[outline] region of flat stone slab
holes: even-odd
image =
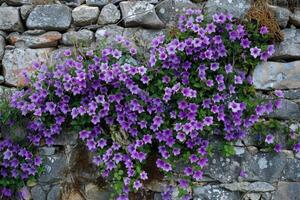
[[[256,67],[254,71],[253,76],[254,85],[256,89],[268,90],[275,89],[291,89],[300,88],[300,61],[296,61],[294,62],[283,63],[277,62],[264,62],[260,64]],[[300,53],[300,48],[299,50],[299,55]]]
[[[34,10],[30,13],[28,18],[27,19],[26,24],[29,29],[34,29],[53,30],[62,31],[68,29],[71,24],[72,19],[71,12],[70,8],[64,5],[52,4],[54,5],[40,5],[34,8]]]
[[[77,7],[72,11],[72,15],[74,22],[75,25],[80,26],[84,26],[88,25],[95,24],[98,18],[100,12],[98,7],[93,7],[84,5],[80,5],[82,6]]]
[[[94,34],[92,31],[85,29],[77,31],[70,31],[63,34],[62,40],[62,44],[66,45],[67,46],[79,45],[88,46],[93,42],[94,38]]]

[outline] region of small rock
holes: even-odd
[[[255,69],[253,75],[253,79],[255,88],[258,89],[268,90],[273,89],[287,89],[300,88],[300,78],[298,75],[300,72],[300,61],[297,61],[293,62],[286,63],[272,62],[264,62],[258,65]]]
[[[107,24],[111,24],[115,23],[119,20],[121,16],[120,12],[117,7],[113,4],[110,3],[110,4],[105,5],[102,9],[98,19],[98,24],[104,25]]]
[[[4,54],[5,48],[5,41],[4,36],[3,38],[0,34],[0,62],[2,59]]]
[[[13,31],[22,32],[23,30],[23,24],[22,24],[18,9],[19,8],[13,7],[0,7],[0,30],[11,32]]]
[[[58,185],[56,185],[52,187],[47,196],[47,200],[56,200],[60,199],[61,194],[62,186]]]
[[[26,21],[26,20],[30,13],[34,8],[34,6],[32,5],[24,5],[20,7],[20,12],[22,20]]]
[[[80,26],[84,26],[88,25],[95,24],[99,15],[100,12],[98,7],[92,7],[84,5],[80,5],[82,6],[77,7],[72,11],[72,15],[74,22],[75,25]]]
[[[42,187],[38,185],[36,186],[34,186],[31,190],[31,192],[33,200],[46,200],[46,194]]]
[[[40,35],[33,35],[25,34],[21,35],[11,34],[8,36],[8,41],[9,39],[10,44],[14,45],[17,47],[23,47],[36,48],[55,47],[57,46],[58,42],[62,37],[62,36],[59,32],[55,31],[51,31]]]
[[[298,200],[300,195],[300,183],[294,182],[279,182],[278,184],[278,188],[277,190],[272,197],[272,200]]]
[[[25,70],[29,73],[33,71],[32,63],[37,61],[41,62],[45,62],[47,58],[49,53],[54,49],[50,48],[34,49],[24,48],[26,49],[14,48],[16,49],[6,50],[2,61],[2,62],[5,72],[5,78],[7,83],[14,85],[22,85],[26,84],[25,77],[21,74]]]
[[[164,24],[159,18],[156,13],[153,5],[145,1],[128,1],[126,2],[121,2],[120,5],[121,10],[123,18],[124,18],[124,23],[125,27],[137,27],[139,26],[147,28],[158,29],[162,28],[165,26]]]
[[[70,8],[65,5],[59,4],[55,4],[51,5],[40,5],[34,8],[27,19],[26,24],[29,29],[38,29],[62,31],[68,29],[71,24],[72,18]]]
[[[290,16],[290,21],[294,26],[299,27],[300,27],[300,9],[295,9],[294,11]]]
[[[278,59],[283,59],[287,60],[294,59],[300,59],[300,50],[299,52],[300,46],[300,30],[298,29],[293,29],[289,28],[287,29],[283,29],[282,31],[284,35],[284,41],[275,45],[275,52],[271,59],[275,60]]]
[[[94,39],[94,34],[93,32],[89,30],[83,29],[84,30],[76,31],[70,31],[63,34],[62,40],[62,44],[68,46],[77,45],[90,46]]]
[[[32,4],[32,0],[6,0],[5,2],[9,5],[18,6],[26,4]]]
[[[90,6],[97,6],[101,8],[111,2],[108,0],[86,0],[86,4]]]
[[[289,9],[277,6],[268,5],[268,7],[269,7],[272,12],[273,10],[273,12],[278,23],[281,28],[285,28],[287,25],[291,14],[292,14],[290,10]]]

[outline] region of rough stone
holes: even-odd
[[[32,63],[37,61],[41,62],[45,62],[47,58],[49,53],[53,50],[52,48],[32,49],[27,48],[23,49],[19,48],[14,48],[16,49],[6,50],[5,52],[2,63],[4,68],[5,74],[5,79],[7,83],[14,85],[24,85],[26,82],[24,77],[22,74],[23,70],[25,70],[29,73],[33,71]]]
[[[24,5],[20,7],[20,12],[22,20],[26,21],[26,20],[30,13],[34,8],[34,6],[32,5]]]
[[[70,31],[63,34],[62,40],[62,44],[67,45],[65,46],[75,45],[79,45],[88,46],[93,42],[94,38],[94,34],[93,32],[89,30],[83,29],[84,30],[76,31]]]
[[[72,7],[76,7],[84,3],[86,1],[84,0],[63,0],[63,2],[67,5]]]
[[[300,88],[300,61],[297,61],[293,62],[286,63],[272,62],[264,62],[260,64],[256,67],[254,71],[253,76],[254,85],[256,89],[261,89],[265,90],[274,89],[289,89]]]
[[[86,0],[86,4],[90,6],[97,6],[101,8],[111,2],[109,1],[111,0]]]
[[[246,193],[243,199],[244,200],[261,200],[261,194],[257,193]]]
[[[202,4],[197,4],[197,5],[193,3],[189,0],[163,0],[165,1],[160,1],[156,8],[156,12],[159,18],[168,26],[172,26],[176,25],[176,22],[180,14],[183,14],[187,8],[191,8],[195,9],[203,7],[202,6]]]
[[[232,14],[234,16],[238,18],[239,18],[243,17],[246,13],[246,11],[250,8],[251,4],[251,0],[208,0],[205,5],[205,12],[209,15],[207,16],[211,16],[216,13],[223,12],[227,13],[228,12]]]
[[[47,200],[56,200],[60,199],[62,187],[60,185],[56,185],[52,187],[47,196]]]
[[[95,34],[96,41],[98,42],[106,39],[108,45],[109,44],[113,44],[115,41],[115,36],[118,35],[122,35],[124,30],[125,29],[121,27],[116,25],[107,25],[109,26],[105,26],[102,28],[97,29],[96,33]]]
[[[295,9],[294,11],[290,16],[290,20],[291,24],[292,24],[297,27],[300,27],[300,9],[298,8],[299,9]]]
[[[274,6],[270,5],[267,7],[269,7],[272,12],[273,10],[274,15],[276,19],[276,20],[281,28],[285,28],[287,25],[291,14],[292,14],[290,10],[289,9],[277,6]]]
[[[44,156],[43,158],[43,162],[45,167],[45,171],[43,173],[38,179],[39,182],[42,183],[53,183],[58,182],[58,181],[63,179],[65,170],[66,170],[67,160],[65,155],[61,153],[50,156]]]
[[[59,145],[63,146],[68,145],[75,145],[77,143],[78,135],[78,134],[71,132],[64,132],[60,134],[54,139],[54,145]]]
[[[115,5],[110,3],[110,4],[105,5],[102,9],[99,16],[98,20],[98,24],[104,25],[107,24],[111,24],[115,23],[120,19],[121,15],[119,10]]]
[[[283,91],[284,93],[284,97],[287,99],[295,100],[300,99],[300,90],[298,89],[293,89],[289,90],[285,90]]]
[[[220,199],[229,200],[238,200],[242,199],[242,195],[241,195],[237,192],[232,192],[222,188],[220,186],[216,185],[207,185],[205,186],[195,186],[193,189],[193,198],[197,200],[211,200],[215,199],[222,200]]]
[[[145,1],[129,1],[125,2],[121,2],[120,5],[122,16],[124,19],[124,26],[127,27],[137,27],[139,26],[147,28],[158,29],[162,28],[165,26],[164,24],[159,18],[156,13],[153,5]]]
[[[251,183],[247,182],[233,182],[235,183],[225,184],[221,184],[221,188],[222,187],[228,190],[233,191],[250,192],[265,192],[274,191],[276,188],[272,185],[266,182],[255,182]]]
[[[244,156],[245,161],[242,164],[242,168],[246,173],[246,177],[242,177],[243,181],[260,181],[272,183],[276,181],[280,178],[282,172],[286,164],[286,155],[281,153],[276,154],[264,153],[259,153],[255,155],[248,155]]]
[[[18,9],[15,7],[0,7],[0,30],[2,30],[10,32],[14,31],[21,32],[23,31],[23,24],[22,24]]]
[[[287,120],[294,119],[298,119],[300,116],[300,108],[298,104],[286,99],[283,99],[281,108],[277,109],[273,112],[268,115],[270,117],[274,118]]]
[[[55,154],[56,148],[54,147],[41,147],[40,149],[39,147],[39,152],[41,156],[50,156]]]
[[[1,36],[0,37],[0,62],[2,59],[4,54],[5,48],[5,43],[6,45],[5,41],[5,38]]]
[[[38,185],[34,186],[31,190],[31,192],[33,200],[46,200],[46,194],[42,187]]]
[[[40,5],[34,8],[27,19],[26,24],[29,29],[36,29],[53,30],[62,31],[68,29],[71,24],[72,18],[70,8],[65,5],[54,4],[52,5]]]
[[[111,192],[107,191],[104,191],[100,190],[98,186],[94,184],[90,183],[91,184],[86,185],[85,190],[86,198],[89,200],[106,200],[110,198]]]
[[[286,166],[283,171],[282,176],[282,180],[286,181],[290,181],[299,182],[300,180],[300,170],[299,172],[300,166],[300,160],[296,159],[288,159]]]
[[[84,5],[80,5],[82,6],[77,7],[72,11],[72,15],[74,22],[75,25],[80,26],[84,26],[88,25],[95,24],[99,15],[100,12],[98,7],[92,7]]]
[[[299,52],[300,46],[300,30],[298,29],[293,29],[289,28],[287,29],[283,29],[282,31],[284,35],[284,41],[275,45],[275,52],[271,59],[275,60],[278,59],[290,60],[291,59],[300,59],[300,50]]]
[[[8,36],[8,40],[10,44],[14,45],[17,47],[23,47],[36,48],[55,47],[58,45],[58,41],[62,38],[62,36],[59,32],[55,31],[51,31],[40,35],[35,35],[25,34],[21,35],[17,34],[11,34]]]
[[[32,4],[32,0],[6,0],[5,2],[9,5],[18,6],[26,4]]]
[[[272,200],[297,200],[299,199],[300,191],[300,183],[290,182],[279,182],[278,184],[278,188],[274,195],[273,196]]]

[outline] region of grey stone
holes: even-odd
[[[32,4],[32,0],[6,0],[5,2],[9,5],[18,6],[26,4]]]
[[[55,154],[56,148],[54,147],[40,147],[39,150],[40,155],[43,156],[50,156]]]
[[[98,24],[104,25],[107,24],[111,24],[115,23],[120,19],[121,15],[119,10],[115,5],[110,3],[110,4],[105,5],[102,9],[99,16],[98,20]]]
[[[7,36],[7,34],[3,31],[0,30],[0,36],[4,37],[5,39]]]
[[[35,62],[44,62],[46,61],[49,54],[53,49],[51,48],[34,49],[24,48],[26,49],[14,48],[16,49],[6,50],[2,61],[2,62],[5,72],[5,79],[7,83],[14,85],[22,85],[26,84],[25,77],[21,74],[25,70],[29,73],[33,71],[32,63]]]
[[[281,176],[281,174],[286,164],[286,155],[282,153],[273,154],[269,153],[259,153],[255,155],[248,155],[244,156],[245,161],[243,162],[242,163],[242,168],[246,173],[246,177],[242,177],[243,181],[260,181],[272,183],[278,180]]]
[[[111,193],[110,191],[106,191],[100,190],[98,186],[94,184],[90,183],[91,184],[86,185],[85,190],[85,192],[87,200],[106,200],[110,198]]]
[[[286,181],[290,181],[299,182],[300,180],[300,170],[299,172],[300,166],[300,160],[296,159],[288,159],[286,166],[283,171],[282,178],[282,180]]]
[[[69,6],[74,7],[78,6],[84,3],[86,1],[84,0],[63,0],[64,3]]]
[[[222,200],[220,199],[229,200],[238,200],[242,199],[242,195],[241,195],[237,192],[232,192],[222,188],[218,185],[208,185],[204,186],[195,186],[193,189],[193,199],[198,200]]]
[[[60,199],[61,195],[62,186],[58,185],[56,185],[52,187],[47,196],[47,200],[56,200]]]
[[[0,7],[0,30],[11,32],[13,31],[22,32],[24,28],[23,29],[23,24],[22,24],[18,9],[15,7]]]
[[[300,108],[298,104],[286,99],[283,99],[281,108],[277,109],[273,112],[268,115],[269,117],[274,118],[288,120],[294,119],[298,119],[300,116]]]
[[[44,156],[43,158],[43,162],[45,167],[45,171],[42,173],[38,179],[38,182],[41,183],[54,183],[64,179],[64,174],[66,170],[67,166],[67,159],[65,155],[66,154],[61,153],[50,156]]]
[[[70,31],[63,34],[62,40],[62,44],[67,45],[65,46],[75,45],[79,45],[88,46],[93,42],[94,38],[94,34],[93,32],[89,30],[83,29],[84,30],[76,31]]]
[[[203,7],[202,6],[202,4],[195,4],[193,3],[189,0],[163,0],[165,1],[160,1],[156,8],[156,12],[158,16],[166,25],[171,27],[175,25],[179,16],[180,15],[184,13],[187,8],[191,8],[195,9]]]
[[[46,200],[46,194],[42,187],[38,185],[34,186],[31,190],[31,193],[33,200]]]
[[[275,45],[275,52],[271,59],[275,60],[278,59],[287,59],[285,60],[294,59],[300,59],[300,50],[299,52],[300,46],[300,30],[298,29],[293,29],[289,28],[287,29],[283,29],[282,31],[284,35],[284,41]]]
[[[14,33],[9,35],[8,38],[7,38],[10,43],[11,44],[16,46],[17,47],[23,47],[36,48],[55,47],[58,45],[58,41],[62,38],[62,36],[59,32],[55,31],[50,31],[40,35],[23,34],[23,35],[16,34]]]
[[[232,14],[235,17],[240,18],[245,16],[247,10],[250,8],[251,4],[251,0],[208,0],[205,5],[205,12],[209,15],[207,16],[211,16],[214,14],[218,13],[223,12],[227,13],[228,12]]]
[[[77,142],[78,136],[79,135],[73,132],[64,132],[60,134],[54,139],[54,145],[59,145],[63,146],[68,145],[75,145]]]
[[[261,89],[265,90],[274,89],[289,89],[300,88],[300,61],[297,61],[293,62],[286,63],[272,62],[264,62],[260,64],[256,67],[254,71],[253,76],[254,85],[256,89]]]
[[[298,89],[293,89],[289,90],[285,90],[283,91],[284,93],[284,97],[287,99],[295,100],[300,99],[300,90]]]
[[[268,6],[272,12],[273,12],[276,19],[276,20],[281,28],[285,28],[287,25],[291,14],[292,14],[290,10],[289,9],[277,6],[268,5]]]
[[[27,19],[26,24],[29,29],[36,29],[53,30],[62,31],[68,29],[71,24],[72,18],[70,8],[65,5],[54,4],[52,5],[40,5],[34,8]]]
[[[139,26],[147,28],[158,29],[162,28],[165,26],[164,24],[159,18],[156,13],[153,5],[145,1],[129,1],[125,2],[121,2],[120,5],[122,16],[124,19],[124,26],[127,27],[137,27]]]
[[[86,0],[86,4],[90,6],[96,6],[101,7],[101,8],[111,2],[108,0]]]
[[[73,47],[61,47],[51,52],[50,53],[49,58],[47,60],[46,64],[52,66],[56,66],[58,64],[64,64],[64,63],[66,59],[64,55],[64,51],[68,49],[73,50]]]
[[[97,42],[102,41],[106,41],[107,44],[111,44],[115,43],[115,36],[118,35],[122,35],[124,30],[125,29],[121,27],[116,25],[107,25],[109,26],[105,26],[102,28],[97,29],[96,34],[95,32],[95,37]]]
[[[221,188],[222,187],[228,190],[233,191],[250,192],[265,192],[274,191],[276,188],[272,185],[266,182],[255,182],[251,183],[247,182],[233,182],[235,183],[225,184],[221,184]]]
[[[261,200],[261,194],[257,193],[246,193],[243,199],[244,200]]]
[[[100,12],[98,7],[92,7],[84,5],[80,5],[82,6],[77,7],[72,11],[72,15],[74,22],[75,25],[80,26],[84,26],[88,25],[95,24],[99,15]]]
[[[0,62],[2,59],[4,54],[5,48],[5,43],[6,45],[4,37],[0,36]]]
[[[26,21],[26,20],[30,13],[34,8],[34,6],[32,5],[24,5],[20,7],[20,12],[22,20]]]
[[[272,200],[298,200],[300,195],[300,183],[292,182],[279,182],[278,184],[278,188],[276,192],[274,194]]]
[[[292,24],[297,27],[300,27],[300,11],[299,7],[298,9],[296,8],[292,14],[290,16],[290,20],[291,24]]]

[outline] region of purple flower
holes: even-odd
[[[203,172],[199,170],[198,170],[194,172],[193,178],[197,181],[201,180],[203,177]]]
[[[300,152],[300,143],[298,143],[294,145],[293,149],[296,153]]]
[[[251,41],[250,43],[250,41],[247,37],[246,39],[242,39],[241,41],[241,45],[244,49],[249,48],[250,48]]]
[[[266,26],[262,26],[260,29],[260,34],[264,35],[268,33],[269,33],[268,28]]]
[[[139,180],[135,180],[137,181],[134,181],[133,187],[135,190],[139,190],[142,186],[142,184]]]
[[[260,56],[261,49],[257,47],[253,47],[255,48],[251,48],[250,51],[252,53],[250,53],[254,58],[258,58],[256,57]]]
[[[267,144],[271,144],[274,143],[274,136],[270,134],[268,134],[265,139],[265,141]]]
[[[185,189],[189,186],[189,182],[188,181],[184,179],[180,179],[179,182],[179,187],[183,189]]]
[[[3,159],[6,160],[10,160],[11,157],[12,159],[13,153],[9,150],[7,149],[3,154]]]
[[[284,98],[284,92],[283,94],[282,90],[275,90],[274,92],[276,96],[280,98]]]
[[[282,147],[281,144],[276,144],[274,148],[274,151],[278,153],[282,151]]]
[[[142,171],[140,175],[140,178],[143,180],[147,180],[148,178],[147,173],[144,171]]]

